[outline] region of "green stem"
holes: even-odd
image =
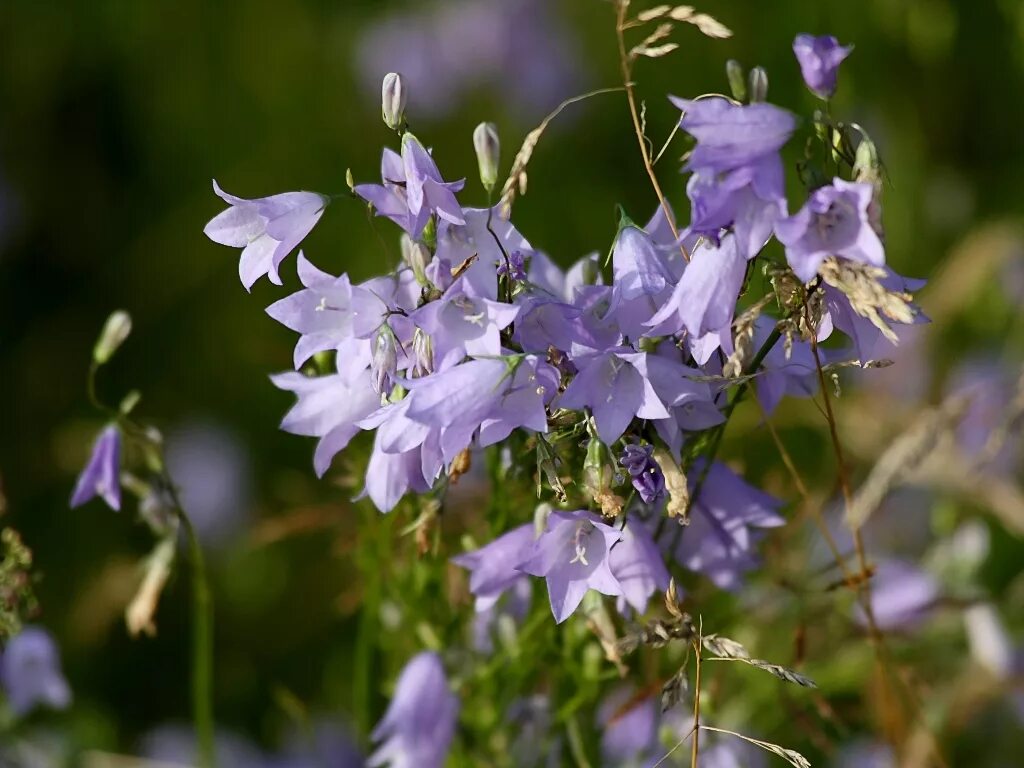
[[[191,522],[175,498],[179,518],[185,531],[188,542],[193,584],[192,603],[192,703],[199,764],[200,768],[215,768],[213,697],[213,602],[206,571],[205,562],[200,543]]]

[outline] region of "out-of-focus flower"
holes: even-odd
[[[969,458],[977,458],[982,454],[992,434],[1004,426],[1004,414],[1014,395],[1014,388],[1020,372],[993,358],[977,357],[961,361],[952,372],[946,384],[947,395],[963,394],[971,397],[967,411],[957,427],[956,437],[959,448]],[[1007,475],[1013,474],[1019,462],[1021,442],[1019,433],[1013,431],[1006,435],[1005,441],[996,455],[988,456],[988,468]]]
[[[139,752],[149,760],[157,761],[162,764],[188,767],[196,765],[198,755],[194,730],[190,727],[182,725],[162,725],[144,735],[139,744]],[[217,730],[214,737],[214,752],[218,768],[270,768],[268,757],[255,745],[242,736],[225,730]]]
[[[685,169],[690,170],[705,169],[720,173],[754,164],[763,158],[779,151],[788,140],[796,126],[796,119],[792,114],[771,104],[763,103],[741,106],[719,97],[691,100],[670,97],[671,102],[684,112],[679,126],[697,140],[697,145],[689,156]]]
[[[604,698],[597,711],[597,725],[601,732],[601,754],[605,764],[628,768],[648,765],[658,747],[658,730],[659,714],[657,701],[650,696],[639,695],[631,686],[623,686],[615,689]]]
[[[192,422],[170,432],[165,440],[165,459],[169,473],[176,483],[181,501],[199,537],[208,545],[217,545],[225,542],[237,534],[245,524],[251,479],[251,470],[247,451],[237,436],[222,426],[208,422]]]
[[[522,572],[546,579],[552,611],[557,623],[561,623],[574,612],[590,588],[606,595],[617,596],[622,594],[622,587],[610,569],[610,551],[620,536],[619,531],[603,522],[594,514],[584,510],[570,512],[556,511],[549,516],[546,528],[534,544],[530,556],[519,566]]]
[[[54,709],[64,709],[71,703],[71,691],[61,669],[58,647],[49,632],[37,626],[26,626],[8,642],[0,655],[0,685],[9,702],[11,709],[16,716],[23,716],[39,705]]]
[[[775,222],[775,234],[786,248],[787,261],[797,276],[804,282],[811,281],[826,258],[835,256],[880,267],[885,264],[885,252],[881,241],[870,223],[868,210],[873,196],[873,188],[869,183],[849,182],[836,177],[831,185],[818,188],[812,192],[806,204],[794,216]]]
[[[531,123],[553,108],[559,101],[579,90],[580,62],[572,29],[563,22],[554,6],[545,0],[447,0],[413,7],[417,10],[386,15],[366,29],[356,49],[356,63],[367,97],[376,99],[382,74],[390,70],[400,71],[409,95],[409,112],[416,122],[444,117],[473,91],[492,92],[497,103],[508,106],[509,117]]]
[[[237,197],[227,193],[213,180],[214,192],[231,206],[216,216],[205,226],[204,233],[212,240],[220,244],[243,249],[239,265],[239,277],[248,291],[261,276],[267,275],[272,282],[278,285],[283,284],[277,270],[283,261],[313,229],[330,200],[326,196],[312,192],[291,192],[250,200]]]
[[[100,496],[114,511],[120,510],[121,496],[120,480],[121,434],[116,425],[110,424],[101,432],[94,443],[89,461],[79,475],[74,492],[69,505],[74,508],[84,504],[96,496]]]
[[[932,608],[939,594],[938,584],[931,575],[905,561],[890,559],[877,563],[871,586],[871,607],[876,626],[883,631],[910,629],[926,617],[928,609]],[[855,615],[859,623],[866,624],[866,618],[858,604]]]
[[[470,590],[476,598],[475,608],[478,612],[486,610],[493,606],[504,592],[524,577],[518,568],[532,553],[535,536],[533,523],[527,523],[511,530],[478,549],[452,558],[452,562],[471,571]]]
[[[820,98],[827,99],[834,94],[837,84],[837,75],[839,66],[852,51],[854,46],[842,46],[834,36],[814,36],[807,34],[798,34],[794,40],[793,50],[800,66],[803,78],[808,87]]]
[[[421,652],[407,663],[399,676],[393,697],[384,716],[374,729],[371,737],[378,746],[367,762],[368,768],[439,768],[443,765],[454,733],[459,707],[459,700],[449,689],[440,658],[435,652]]]
[[[861,740],[846,745],[836,756],[834,763],[835,768],[897,768],[898,762],[891,748],[887,745],[880,742]]]

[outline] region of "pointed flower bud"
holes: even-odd
[[[422,286],[427,286],[431,282],[426,275],[426,270],[431,260],[431,254],[425,245],[411,239],[408,234],[402,233],[400,243],[402,258],[411,269],[418,284]]]
[[[96,364],[101,365],[108,361],[130,334],[132,325],[130,316],[126,311],[118,310],[111,314],[108,318],[93,350],[93,358]]]
[[[391,329],[385,322],[378,331],[374,339],[371,363],[372,384],[375,392],[384,397],[388,395],[393,385],[394,377],[397,371],[397,339]]]
[[[493,123],[482,122],[478,125],[473,133],[473,143],[478,162],[480,178],[483,185],[488,191],[492,191],[497,181],[500,152],[500,143],[496,127]]]
[[[747,90],[746,83],[742,66],[738,61],[730,59],[726,64],[726,71],[727,77],[733,97],[740,102],[746,102]]]
[[[392,130],[399,130],[404,123],[404,115],[407,97],[402,76],[398,73],[391,72],[384,77],[382,87],[382,115],[384,123]]]
[[[767,101],[768,81],[767,71],[762,67],[756,66],[749,72],[749,78],[750,103],[761,103]]]
[[[418,327],[414,333],[412,344],[413,365],[410,374],[413,378],[417,378],[429,375],[434,372],[434,346],[431,336]]]

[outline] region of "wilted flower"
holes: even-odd
[[[793,45],[793,50],[800,66],[803,78],[808,87],[818,96],[823,99],[829,99],[835,91],[837,83],[837,74],[839,66],[852,51],[853,46],[841,46],[835,36],[814,36],[807,34],[796,35]]]
[[[71,508],[78,507],[98,495],[115,511],[120,509],[121,496],[120,481],[121,437],[120,431],[116,425],[110,423],[99,435],[94,443],[89,461],[79,476],[70,503]]]
[[[239,265],[239,276],[247,291],[262,275],[268,275],[273,284],[282,285],[278,269],[284,258],[290,254],[313,229],[330,200],[324,195],[304,191],[283,193],[268,197],[249,200],[228,194],[213,180],[214,192],[231,206],[216,216],[205,226],[204,233],[215,242],[227,246],[243,248]]]
[[[459,707],[459,700],[449,689],[440,658],[435,652],[422,652],[410,660],[399,675],[392,699],[384,716],[373,730],[372,740],[379,745],[367,761],[368,768],[442,768],[454,733]]]
[[[869,219],[869,209],[873,194],[872,184],[849,182],[837,177],[830,185],[816,189],[801,210],[791,217],[778,221],[775,226],[776,237],[786,246],[787,260],[794,273],[804,282],[812,280],[821,265],[830,255],[880,267],[886,262],[884,248]]]
[[[57,645],[47,631],[38,626],[26,626],[8,642],[0,655],[0,684],[16,717],[24,715],[40,704],[53,709],[65,709],[71,702],[71,692],[68,684],[62,673]]]

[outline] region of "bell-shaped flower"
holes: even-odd
[[[675,277],[666,264],[662,253],[645,231],[630,223],[621,228],[614,245],[612,259],[614,276],[610,304],[606,317],[617,324],[622,335],[634,337],[644,334],[646,321],[656,312],[670,292]]]
[[[460,225],[465,223],[462,209],[455,196],[455,192],[461,190],[464,185],[464,180],[453,182],[444,182],[437,166],[432,157],[413,134],[406,132],[402,138],[402,160],[404,171],[406,196],[412,228],[408,233],[415,239],[419,238],[430,214],[434,213],[441,219],[450,223]]]
[[[272,282],[278,285],[283,284],[277,270],[283,260],[296,248],[315,226],[330,200],[324,195],[306,191],[284,193],[268,197],[248,200],[225,193],[214,179],[214,192],[231,206],[216,216],[205,226],[204,233],[215,242],[227,246],[243,248],[239,265],[239,276],[247,291],[262,275],[267,275]]]
[[[523,573],[517,568],[531,555],[536,536],[533,523],[527,523],[511,530],[481,548],[452,558],[452,562],[471,571],[469,589],[476,598],[475,609],[479,612],[487,610],[495,604],[503,593],[523,577]]]
[[[781,501],[751,486],[724,464],[715,461],[710,467],[698,494],[696,489],[703,469],[699,462],[688,472],[692,502],[689,525],[678,532],[674,528],[664,532],[661,544],[676,542],[672,555],[686,568],[703,574],[722,589],[733,589],[739,587],[741,575],[756,565],[755,548],[762,530],[784,524],[777,511],[781,505]]]
[[[48,632],[38,626],[26,626],[16,635],[12,637],[0,653],[0,685],[15,716],[23,716],[39,705],[54,709],[64,709],[71,703],[71,690],[62,672],[57,645]]]
[[[272,381],[278,388],[294,392],[299,399],[283,418],[280,428],[288,433],[320,438],[314,454],[314,467],[318,476],[322,476],[328,469],[334,456],[347,446],[352,437],[360,431],[359,422],[380,407],[380,396],[373,390],[367,365],[368,350],[364,344],[358,352],[362,360],[345,354],[347,348],[356,345],[354,341],[343,346],[338,354],[338,373],[325,376],[309,377],[297,372],[290,372],[272,376]]]
[[[575,361],[579,371],[559,399],[558,406],[573,410],[592,409],[601,441],[611,445],[622,435],[634,417],[645,419],[668,419],[670,414],[646,374],[647,354],[634,352],[627,348],[618,348]]]
[[[402,452],[387,452],[382,448],[383,434],[378,430],[366,472],[364,490],[357,498],[369,497],[377,509],[383,513],[390,512],[407,492],[412,491],[421,493],[429,491],[440,467],[440,463],[433,463],[428,472],[423,471],[427,460],[423,443]]]
[[[650,333],[660,335],[680,333],[684,329],[692,336],[697,337],[731,325],[736,304],[746,271],[747,261],[737,248],[735,236],[726,235],[717,247],[705,240],[692,253],[691,260],[671,295],[646,324],[651,328]]]
[[[393,696],[385,714],[373,730],[371,737],[378,746],[365,765],[371,768],[441,768],[447,756],[454,733],[459,709],[459,700],[450,690],[440,658],[435,652],[424,651],[412,658],[403,669],[398,678]]]
[[[838,68],[853,50],[853,46],[842,46],[834,36],[814,36],[807,34],[798,34],[794,40],[793,50],[800,66],[803,79],[812,92],[822,99],[829,99],[836,90]]]
[[[646,610],[649,598],[656,592],[666,590],[669,585],[669,573],[664,563],[662,554],[655,543],[648,527],[640,521],[631,517],[620,532],[620,540],[612,546],[610,557],[610,567],[613,575],[620,584],[621,594],[618,599],[618,610],[625,615],[628,607],[640,615]]]
[[[110,508],[116,511],[120,509],[121,496],[120,479],[121,445],[121,434],[116,425],[110,424],[99,434],[94,443],[89,461],[79,475],[70,503],[71,508],[80,506],[99,495]]]
[[[593,513],[581,510],[573,512],[554,511],[549,516],[545,530],[534,544],[530,555],[519,567],[522,572],[547,579],[550,604],[557,623],[561,623],[574,612],[590,588],[606,595],[617,596],[622,594],[622,588],[610,569],[610,551],[620,536],[619,531],[603,522]]]
[[[632,686],[621,686],[611,691],[602,701],[597,710],[596,723],[601,734],[601,754],[605,765],[627,768],[647,768],[657,762],[656,754],[659,747],[658,728],[661,717],[656,699],[637,691]]]
[[[465,224],[459,225],[443,222],[438,226],[436,261],[446,263],[450,269],[461,269],[463,292],[475,298],[497,299],[497,267],[505,262],[505,255],[517,252],[524,254],[533,253],[529,243],[503,215],[500,205],[490,209],[463,209]],[[445,287],[434,281],[441,289]]]
[[[719,173],[750,165],[768,155],[778,152],[788,140],[796,126],[796,119],[791,113],[767,103],[736,105],[721,97],[692,100],[669,97],[673,104],[684,112],[679,126],[697,140],[697,145],[691,153],[686,166],[687,170],[702,170]]]
[[[835,178],[831,185],[818,188],[810,196],[807,202],[795,215],[777,222],[775,226],[776,237],[785,245],[787,260],[794,273],[804,282],[812,280],[823,262],[831,255],[881,267],[885,262],[885,254],[882,242],[870,223],[868,210],[874,193],[872,185]]]

